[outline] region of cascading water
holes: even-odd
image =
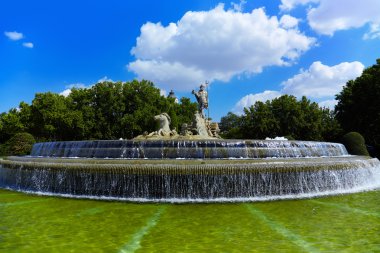
[[[304,157],[339,156],[348,155],[344,145],[337,143],[301,141],[265,140],[161,140],[139,141],[121,140],[115,141],[79,141],[38,143],[33,146],[31,156],[53,157],[75,157],[98,158],[157,159],[175,159],[179,158],[192,159],[209,159],[232,158],[247,158],[245,159],[274,157],[279,158]]]
[[[148,141],[92,141],[36,143],[30,157],[9,157],[0,161],[0,187],[27,192],[85,198],[94,198],[139,201],[188,202],[237,201],[248,201],[306,197],[363,191],[380,187],[380,161],[366,157],[350,156],[342,144],[324,142],[261,140],[152,140]]]

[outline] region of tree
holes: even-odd
[[[248,108],[244,108],[244,112],[242,126],[242,133],[244,138],[255,139],[262,139],[268,137],[273,137],[278,136],[280,128],[279,124],[279,120],[275,117],[273,109],[271,106],[271,101],[266,101],[266,103],[259,101],[255,103],[255,104]]]
[[[70,94],[67,99],[69,100],[68,104],[69,110],[74,111],[78,111],[81,115],[83,123],[82,130],[78,135],[76,140],[91,139],[99,139],[101,135],[98,128],[97,122],[95,119],[95,113],[96,115],[93,99],[93,94],[91,89],[81,89],[73,88]]]
[[[26,128],[26,127],[22,122],[21,120],[20,113],[17,109],[11,109],[8,113],[4,113],[0,114],[0,142],[4,142],[14,135],[15,134],[19,132],[23,132]]]
[[[223,138],[232,139],[242,139],[243,135],[241,130],[242,124],[242,117],[235,114],[231,112],[229,112],[226,116],[222,117],[220,122],[219,125],[220,130],[220,134]]]
[[[341,136],[343,135],[343,131],[340,124],[336,118],[335,116],[335,112],[334,111],[329,109],[330,108],[322,108],[322,139],[328,141],[336,142],[340,142],[341,140]]]
[[[154,116],[160,113],[169,111],[169,100],[160,94],[160,90],[154,86],[152,82],[143,80],[140,82],[136,80],[125,84],[123,92],[124,96],[124,102],[126,110],[122,119],[122,124],[125,126],[124,133],[127,138],[132,138],[146,131],[150,132],[156,130],[156,123],[154,120]]]
[[[249,108],[244,108],[244,113],[241,117],[231,113],[221,119],[221,127],[223,135],[232,138],[264,139],[267,137],[273,138],[277,136],[286,136],[301,140],[325,140],[330,141],[336,139],[339,132],[339,125],[334,118],[330,110],[325,108],[320,108],[317,103],[312,102],[303,96],[299,102],[294,96],[285,95],[265,102],[258,101]]]
[[[35,139],[34,138],[31,134],[27,133],[17,133],[8,140],[5,145],[5,153],[8,155],[25,155],[30,154],[31,151],[34,143],[35,143]]]
[[[183,97],[182,97],[179,104],[175,104],[175,112],[177,116],[178,125],[177,126],[177,130],[180,130],[183,123],[191,124],[193,120],[194,115],[198,108],[198,107],[197,103],[193,103],[189,98]]]
[[[95,85],[89,90],[91,98],[91,105],[93,108],[92,121],[91,125],[94,127],[93,132],[96,133],[96,138],[105,139],[111,139],[120,138],[122,133],[120,127],[123,115],[124,115],[126,105],[123,100],[123,84],[120,82],[103,82]]]
[[[83,125],[83,121],[81,112],[70,109],[68,105],[69,101],[64,96],[49,92],[45,93],[37,93],[31,105],[31,122],[30,127],[31,131],[38,139],[59,140],[70,140],[75,139],[82,134]]]
[[[377,59],[377,63],[369,68],[365,69],[361,76],[353,80],[348,81],[341,92],[336,97],[338,103],[335,109],[337,118],[345,132],[358,132],[362,134],[368,144],[376,146],[378,151],[380,151],[380,105],[379,101],[380,95],[380,59]]]

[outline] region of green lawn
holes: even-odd
[[[376,191],[314,199],[245,203],[207,204],[145,204],[91,200],[69,199],[31,195],[0,189],[0,252],[380,252],[380,190]]]

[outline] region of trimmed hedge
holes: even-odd
[[[360,155],[369,156],[369,154],[365,145],[365,140],[363,136],[360,133],[356,132],[350,132],[344,135],[342,140],[344,145],[345,145],[348,152],[353,155]]]

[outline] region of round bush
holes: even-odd
[[[25,155],[30,154],[33,144],[36,142],[34,138],[31,134],[27,133],[17,133],[7,141],[7,150],[10,155]]]
[[[365,141],[363,136],[360,133],[356,132],[349,132],[343,136],[343,143],[346,147],[348,152],[353,155],[360,155],[369,156],[369,154],[365,145]]]

